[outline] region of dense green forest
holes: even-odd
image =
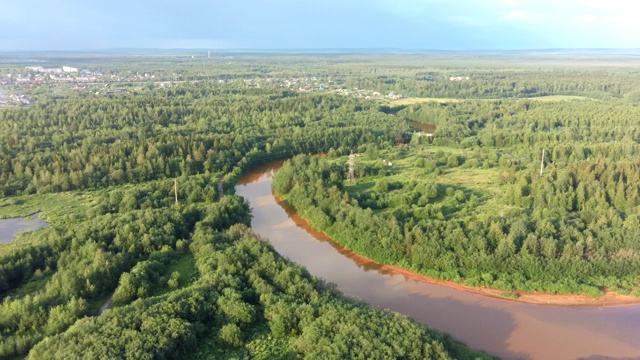
[[[409,145],[382,149],[375,145],[361,146],[355,173],[357,182],[348,183],[346,159],[322,159],[310,157],[296,157],[283,167],[274,182],[274,189],[317,227],[345,246],[382,262],[401,265],[430,276],[464,283],[468,285],[494,287],[509,290],[544,291],[598,295],[605,291],[640,294],[640,243],[637,232],[640,201],[639,130],[640,106],[629,104],[617,104],[595,101],[542,102],[502,100],[498,101],[469,101],[444,104],[432,102],[397,110],[397,118],[433,123],[438,127],[432,137],[417,132]],[[546,149],[544,171],[540,176],[541,154]]]
[[[363,254],[438,277],[509,289],[542,289],[565,292],[637,291],[640,247],[636,236],[638,196],[638,93],[640,74],[628,69],[628,58],[608,59],[607,66],[588,58],[519,59],[490,56],[325,54],[288,56],[271,54],[217,55],[210,59],[189,60],[186,56],[51,55],[50,65],[74,64],[103,74],[104,83],[56,82],[48,78],[0,86],[1,92],[25,94],[31,103],[0,108],[0,218],[31,215],[39,210],[51,225],[0,246],[0,358],[378,358],[483,358],[445,335],[397,314],[344,298],[337,289],[285,260],[248,228],[252,212],[245,200],[232,194],[236,179],[259,163],[305,154],[328,154],[330,158],[296,157],[279,174],[274,185],[306,217],[337,240]],[[357,150],[356,183],[346,183],[346,155]],[[426,122],[438,126],[434,136],[419,134],[409,121]],[[2,64],[0,75],[28,76],[25,66]],[[549,154],[543,178],[536,174],[542,148]],[[387,94],[421,99],[403,105],[392,101]],[[556,95],[581,97],[575,101],[557,101]],[[455,98],[439,104],[430,98]],[[398,165],[384,167],[381,157]],[[112,309],[98,310],[111,299]]]
[[[446,335],[432,331],[400,315],[382,311],[342,298],[336,290],[309,275],[304,269],[285,261],[266,243],[245,226],[249,223],[249,208],[241,198],[229,194],[218,201],[196,200],[165,206],[152,193],[145,209],[108,205],[114,196],[128,197],[141,192],[148,183],[125,190],[116,189],[95,196],[96,200],[84,220],[32,234],[2,250],[2,270],[4,290],[10,290],[25,282],[24,288],[40,282],[34,293],[15,293],[0,306],[2,337],[0,349],[3,358],[28,354],[30,358],[67,358],[77,356],[88,358],[183,358],[233,357],[278,358],[318,357],[327,354],[338,357],[395,358],[473,358],[484,355],[471,353]],[[113,290],[114,308],[95,318],[97,308]]]
[[[284,261],[268,246],[242,225],[236,225],[226,232],[217,231],[211,222],[217,220],[210,217],[197,223],[187,251],[194,255],[198,278],[187,287],[162,295],[137,300],[128,305],[111,310],[101,316],[81,319],[62,334],[45,339],[31,350],[30,358],[68,358],[77,353],[89,358],[170,358],[247,357],[263,359],[278,358],[393,358],[422,359],[468,358],[474,355],[453,342],[450,337],[427,329],[404,317],[341,299],[333,290],[309,275],[304,269]],[[123,286],[123,274],[117,291]]]
[[[0,151],[2,162],[0,191],[7,195],[55,192],[102,187],[184,175],[221,172],[226,173],[238,168],[238,173],[255,162],[286,157],[296,153],[327,151],[331,148],[351,147],[363,142],[378,142],[395,139],[398,121],[390,115],[379,112],[375,106],[337,95],[327,96],[302,96],[284,91],[219,89],[214,85],[203,83],[177,89],[157,90],[139,95],[119,95],[112,98],[59,100],[46,98],[31,108],[6,109],[0,113],[0,131],[2,139]]]
[[[304,153],[348,153],[350,148],[367,143],[385,146],[410,137],[407,124],[393,115],[381,112],[375,102],[335,93],[306,93],[278,87],[258,88],[232,79],[253,78],[253,71],[238,63],[223,78],[211,76],[204,80],[177,82],[165,88],[154,83],[131,84],[130,91],[103,94],[44,81],[41,85],[12,89],[30,94],[33,104],[0,108],[0,218],[28,215],[41,210],[50,227],[21,235],[15,241],[0,246],[0,358],[264,358],[442,358],[483,358],[487,355],[472,352],[449,337],[403,316],[344,298],[339,291],[285,260],[249,229],[251,212],[247,202],[232,193],[237,177],[256,164]],[[101,63],[85,62],[113,75],[133,71],[140,65]],[[162,63],[184,76],[203,66],[178,62]],[[149,69],[162,68],[157,62],[150,62]],[[8,72],[23,73],[23,69],[3,69]]]

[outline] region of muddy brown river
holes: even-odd
[[[345,295],[362,300],[377,308],[385,308],[402,313],[433,328],[449,333],[456,339],[474,349],[507,359],[640,359],[640,305],[613,307],[570,307],[534,305],[487,297],[443,286],[416,281],[400,275],[386,273],[377,266],[353,259],[347,251],[321,233],[314,231],[290,208],[277,202],[271,190],[272,178],[283,162],[274,162],[258,168],[241,178],[236,188],[237,194],[246,197],[253,209],[252,228],[268,240],[281,255],[307,268],[310,273],[338,285]]]

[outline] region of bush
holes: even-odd
[[[167,283],[170,288],[173,289],[177,289],[179,286],[179,280],[181,275],[178,271],[174,271],[171,275],[171,276]]]
[[[219,336],[221,340],[229,345],[236,347],[241,346],[243,343],[242,338],[242,334],[240,328],[236,324],[232,323],[231,324],[227,324],[223,326],[220,330]]]
[[[457,156],[452,154],[452,155],[449,156],[447,160],[447,166],[450,167],[458,167],[459,165],[459,160]]]

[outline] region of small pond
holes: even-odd
[[[34,230],[43,228],[49,225],[44,219],[40,218],[41,212],[26,217],[22,217],[5,219],[0,219],[0,243],[9,243],[14,240],[16,235],[21,232]]]

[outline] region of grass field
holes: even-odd
[[[482,101],[511,100],[525,100],[545,102],[570,101],[575,100],[595,100],[590,98],[581,96],[555,95],[546,96],[525,98],[516,98],[494,99],[467,99],[445,98],[410,98],[394,100],[390,102],[390,106],[406,106],[416,104],[429,102],[446,103],[453,103],[457,102],[481,100]]]
[[[391,101],[390,104],[392,106],[404,106],[416,104],[420,103],[431,102],[445,103],[460,102],[464,101],[464,99],[444,98],[407,98],[401,99]]]
[[[37,212],[42,211],[42,217],[51,223],[64,223],[71,219],[77,219],[86,216],[86,212],[92,205],[95,198],[96,194],[88,192],[68,192],[64,193],[59,193],[39,195],[26,195],[0,199],[0,219],[28,216]]]
[[[547,96],[537,97],[527,98],[528,100],[544,102],[564,101],[581,100],[596,100],[591,98],[582,96],[581,96],[550,95],[552,96]]]
[[[356,163],[356,167],[373,166],[384,159],[391,159],[393,166],[384,166],[384,175],[368,176],[356,179],[355,183],[347,186],[347,191],[352,195],[376,192],[375,187],[381,180],[390,183],[398,183],[403,185],[414,181],[418,183],[435,184],[438,189],[438,197],[429,203],[445,203],[450,201],[445,194],[447,188],[463,191],[468,201],[472,195],[477,199],[474,212],[481,217],[499,214],[509,207],[501,202],[503,192],[498,182],[500,170],[496,167],[490,166],[483,166],[473,167],[462,164],[458,166],[449,166],[440,162],[435,172],[415,165],[420,158],[430,161],[435,161],[434,154],[440,152],[444,159],[452,155],[473,156],[461,154],[460,149],[439,146],[425,145],[408,147],[403,150],[395,149],[381,150],[377,159],[372,159],[365,155],[359,157]],[[377,195],[393,197],[396,193],[400,194],[404,190],[390,190],[385,194]],[[374,213],[393,211],[393,207],[385,209],[376,209]],[[343,157],[340,161],[347,161]]]
[[[168,266],[165,273],[166,278],[170,277],[172,273],[177,272],[180,274],[179,281],[178,280],[179,285],[177,289],[183,288],[191,284],[197,278],[197,271],[194,256],[190,253],[185,253],[178,260]],[[157,289],[153,292],[152,296],[162,295],[175,290],[165,286]]]

